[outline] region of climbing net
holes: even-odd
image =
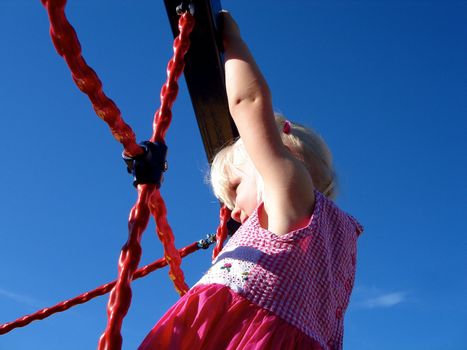
[[[129,171],[133,174],[138,196],[136,202],[130,211],[128,227],[129,231],[128,239],[122,248],[118,264],[118,279],[74,298],[0,326],[0,335],[8,332],[15,328],[24,326],[35,320],[43,319],[57,312],[64,311],[75,305],[84,303],[100,295],[110,292],[107,308],[108,319],[106,328],[99,341],[98,349],[120,349],[122,344],[121,328],[123,320],[130,307],[131,299],[131,281],[144,276],[161,267],[169,265],[169,275],[178,293],[182,296],[188,291],[180,265],[183,257],[201,248],[206,248],[215,241],[217,242],[213,254],[213,258],[219,253],[228,233],[227,222],[230,214],[228,208],[222,207],[220,213],[220,223],[216,234],[179,250],[175,248],[173,232],[167,220],[167,209],[160,193],[161,177],[165,169],[165,155],[167,148],[165,144],[165,136],[172,118],[171,109],[178,93],[178,80],[183,72],[185,64],[184,57],[190,46],[190,34],[195,24],[194,17],[188,4],[184,1],[177,9],[179,16],[178,26],[179,32],[173,43],[173,56],[167,65],[167,79],[161,90],[160,96],[161,104],[154,116],[152,136],[149,140],[138,144],[135,135],[130,126],[125,123],[116,104],[104,93],[100,79],[92,68],[88,66],[81,53],[81,46],[74,29],[65,16],[66,0],[41,0],[49,16],[51,38],[58,54],[63,57],[71,72],[73,80],[79,89],[88,96],[97,115],[108,124],[113,137],[124,146],[123,155]],[[151,216],[155,219],[157,234],[164,248],[164,257],[149,265],[137,270],[142,253],[141,238]]]

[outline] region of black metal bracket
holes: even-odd
[[[127,166],[128,173],[132,174],[134,179],[133,184],[135,187],[139,184],[156,184],[156,188],[160,188],[163,178],[163,172],[167,171],[168,165],[166,160],[167,150],[166,143],[145,141],[138,144],[144,149],[144,153],[135,157],[131,157],[121,154]]]
[[[207,249],[213,244],[216,242],[216,234],[214,233],[210,233],[212,234],[207,234],[205,239],[202,239],[198,241],[198,248],[203,249]],[[241,224],[237,222],[232,219],[229,219],[227,223],[228,234],[228,238],[229,237],[233,236],[238,229],[241,225]]]

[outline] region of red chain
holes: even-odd
[[[142,149],[136,142],[135,135],[130,126],[125,123],[121,116],[121,112],[113,101],[107,97],[103,91],[101,82],[94,70],[86,64],[86,62],[81,54],[81,47],[74,29],[68,21],[64,12],[66,0],[41,0],[48,13],[50,22],[50,34],[54,45],[59,55],[64,58],[72,73],[72,77],[79,89],[87,95],[91,101],[96,114],[108,124],[115,139],[123,145],[126,155],[135,156],[142,153]]]
[[[122,249],[119,260],[117,282],[110,294],[107,309],[108,320],[106,330],[102,335],[99,342],[99,349],[121,349],[122,339],[120,332],[122,323],[131,303],[131,282],[133,274],[136,270],[140,260],[142,251],[140,243],[141,238],[149,220],[150,213],[147,205],[148,197],[156,185],[138,185],[138,199],[131,211],[128,224],[129,230],[129,237]]]
[[[188,290],[180,266],[181,260],[180,256],[175,248],[173,234],[166,220],[166,212],[165,205],[154,185],[138,185],[138,199],[130,214],[129,225],[129,239],[122,249],[119,261],[119,276],[116,284],[110,295],[107,312],[108,316],[107,327],[99,342],[99,350],[121,349],[122,340],[120,331],[124,316],[128,311],[131,301],[131,281],[133,274],[137,268],[141,255],[141,249],[140,242],[142,234],[147,225],[149,218],[148,205],[156,219],[158,234],[163,243],[166,258],[170,266],[169,274],[174,281],[176,289],[182,294]],[[73,78],[79,89],[88,95],[98,116],[108,124],[114,137],[123,144],[125,154],[129,156],[135,156],[141,153],[142,149],[136,143],[134,134],[130,127],[124,123],[118,108],[103,92],[101,82],[94,71],[86,63],[81,54],[81,47],[74,30],[66,18],[64,11],[67,0],[41,0],[48,12],[51,25],[50,31],[53,42],[59,54],[64,58],[72,73]],[[183,71],[184,67],[184,57],[189,47],[189,36],[194,25],[194,17],[187,12],[180,17],[179,24],[180,35],[174,40],[174,56],[169,63],[167,69],[168,79],[161,92],[161,106],[154,116],[152,141],[164,142],[164,138],[172,117],[171,109],[178,92],[177,80]]]
[[[148,220],[140,231],[138,225],[133,226],[130,214],[130,237],[121,254],[119,265],[119,276],[117,284],[110,295],[107,309],[108,319],[107,327],[99,342],[98,350],[114,350],[121,349],[122,339],[120,332],[122,323],[131,303],[131,277],[138,265],[141,255],[140,239]],[[183,58],[189,48],[189,37],[194,25],[194,17],[186,11],[179,19],[179,27],[180,33],[173,43],[174,55],[168,65],[167,74],[167,81],[161,92],[161,106],[154,116],[154,131],[151,141],[164,142],[164,138],[172,117],[171,108],[179,91],[177,81],[184,69],[184,62]],[[138,185],[139,199],[144,197],[144,211],[149,208],[156,221],[157,232],[163,244],[165,257],[170,267],[169,275],[173,281],[177,291],[182,295],[188,290],[181,267],[181,258],[175,247],[173,233],[167,221],[165,204],[158,189],[153,185]],[[140,210],[135,210],[135,224]]]
[[[213,251],[212,258],[214,260],[223,248],[223,245],[226,239],[227,239],[228,231],[227,223],[230,218],[231,212],[225,205],[223,205],[220,210],[219,216],[220,218],[220,222],[216,232],[216,245]]]
[[[180,295],[184,295],[188,291],[189,287],[184,280],[184,274],[180,267],[181,263],[181,258],[176,249],[174,243],[174,236],[171,228],[167,221],[167,210],[164,202],[158,190],[154,190],[150,198],[149,208],[156,221],[156,231],[159,238],[163,244],[165,257],[170,267],[169,276],[172,280],[177,291]]]
[[[178,93],[178,85],[177,80],[183,72],[185,64],[184,57],[188,50],[190,45],[189,36],[193,29],[195,22],[194,18],[189,12],[185,12],[180,18],[178,23],[179,35],[174,41],[173,46],[174,53],[173,57],[169,62],[167,68],[167,79],[166,84],[162,87],[160,95],[161,103],[159,110],[155,113],[153,127],[153,134],[151,140],[153,142],[155,141],[160,142],[164,140],[167,130],[172,118],[172,114],[171,109]]]
[[[0,335],[5,334],[16,328],[23,327],[36,320],[41,320],[50,316],[56,313],[65,311],[77,305],[85,303],[97,297],[107,293],[116,285],[117,281],[116,280],[105,284],[93,290],[84,293],[76,297],[59,303],[53,306],[42,309],[32,314],[20,318],[14,321],[0,325]],[[154,271],[167,265],[167,261],[165,258],[161,258],[141,268],[136,271],[133,276],[133,280],[135,280],[143,277]],[[181,257],[184,257],[198,250],[199,250],[198,242],[195,242],[179,250]]]
[[[179,33],[178,37],[174,39],[173,48],[174,54],[167,67],[167,81],[163,86],[160,93],[161,105],[154,117],[153,128],[152,142],[163,142],[172,117],[171,109],[178,93],[178,85],[177,81],[183,72],[185,64],[184,57],[189,50],[190,42],[189,36],[193,29],[195,21],[193,17],[188,11],[180,16],[178,25]],[[160,240],[163,244],[165,256],[169,263],[170,268],[169,275],[173,281],[175,288],[180,295],[185,294],[189,288],[184,280],[184,274],[180,267],[181,263],[181,259],[174,245],[174,236],[172,230],[167,221],[166,216],[167,212],[165,204],[160,194],[159,190],[155,189],[149,198],[149,208],[156,222],[156,229]]]

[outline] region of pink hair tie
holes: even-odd
[[[291,129],[291,124],[289,120],[285,120],[283,128],[283,132],[288,135],[289,133],[290,135]]]

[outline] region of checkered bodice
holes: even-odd
[[[270,311],[319,342],[324,349],[342,349],[343,315],[347,307],[354,281],[356,258],[356,239],[363,229],[355,219],[338,208],[335,204],[320,193],[315,190],[315,207],[314,212],[307,226],[282,236],[278,236],[261,227],[259,222],[257,209],[228,242],[208,271],[197,284],[221,284],[227,286],[253,303]]]

